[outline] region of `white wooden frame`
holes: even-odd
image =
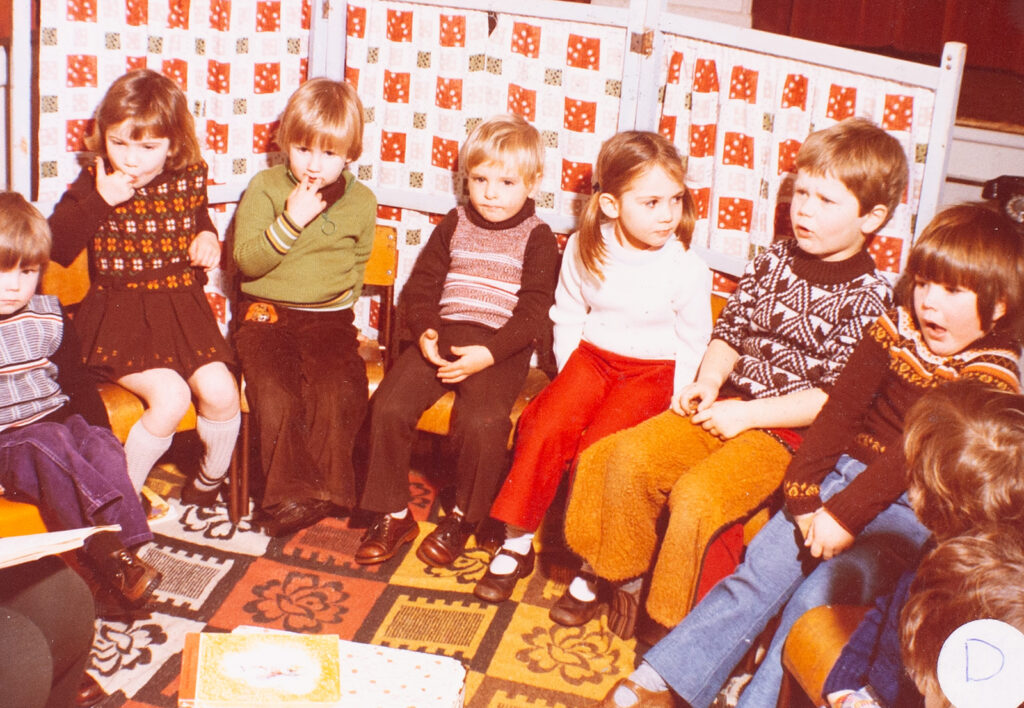
[[[419,4],[622,27],[630,38],[649,31],[653,49],[649,55],[627,52],[623,70],[619,128],[657,129],[659,71],[665,33],[679,35],[762,53],[898,81],[935,90],[935,103],[916,224],[918,234],[941,203],[941,192],[947,170],[954,121],[966,51],[965,44],[946,43],[939,66],[924,65],[730,25],[673,14],[666,10],[667,0],[631,0],[627,8],[566,3],[553,0],[518,0],[515,9],[509,10],[507,0],[415,0]],[[32,83],[35,79],[31,43],[31,4],[16,1],[12,8],[14,29],[8,66],[9,123],[5,149],[10,162],[9,188],[30,196],[33,192],[33,126]],[[346,25],[346,4],[335,0],[313,0],[309,56],[310,75],[323,75],[338,79],[344,76]],[[410,190],[391,188],[378,192],[379,203],[421,211],[444,212],[454,206],[454,197],[418,194]],[[210,187],[210,203],[234,203],[246,185],[240,182]],[[743,264],[707,252],[708,263],[717,269],[736,275]],[[575,226],[571,217],[557,216],[551,226],[557,231],[570,232]]]

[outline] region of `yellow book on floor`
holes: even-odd
[[[339,639],[337,635],[308,635],[284,633],[192,633],[187,635],[183,652],[178,704],[180,708],[257,708],[261,706],[279,706],[283,708],[321,708],[338,706],[341,694],[339,672]]]

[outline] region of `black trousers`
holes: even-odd
[[[94,633],[95,612],[93,598],[85,582],[58,557],[50,556],[40,560],[0,570],[0,672],[0,708],[65,708],[72,706],[89,657]]]
[[[342,507],[354,508],[356,500],[352,455],[354,443],[366,413],[368,388],[365,365],[359,354],[353,311],[310,312],[276,307],[274,318],[243,320],[234,337],[246,384],[246,395],[254,417],[265,484],[261,506],[269,512],[288,500],[314,499],[329,500]]]
[[[436,377],[436,367],[423,357],[416,344],[403,351],[372,397],[368,475],[360,506],[366,510],[385,513],[400,511],[410,502],[408,474],[416,424],[421,414],[450,389],[456,392],[449,435],[450,447],[454,454],[456,496],[455,501],[469,522],[479,521],[487,515],[496,492],[508,471],[507,441],[511,430],[510,413],[527,375],[532,350],[527,348],[453,385],[442,384]],[[443,357],[451,358],[448,347],[482,344],[494,335],[485,327],[463,324],[444,325],[439,332],[439,345]]]

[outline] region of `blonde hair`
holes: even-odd
[[[526,186],[532,187],[543,173],[544,161],[544,147],[542,139],[537,129],[520,116],[513,114],[499,114],[479,123],[468,136],[461,150],[461,162],[467,172],[482,164],[493,162],[514,166]]]
[[[966,623],[981,619],[996,619],[1024,632],[1024,538],[1017,529],[996,524],[979,527],[964,535],[945,540],[921,561],[900,616],[900,638],[902,659],[906,670],[922,694],[942,695],[937,678],[938,658],[945,642],[954,631]]]
[[[93,128],[85,140],[86,147],[106,158],[106,133],[112,127],[128,120],[131,124],[130,139],[139,140],[148,137],[169,139],[169,149],[164,168],[177,171],[201,160],[200,148],[196,135],[193,117],[188,108],[187,99],[175,82],[169,78],[149,69],[136,69],[117,78],[107,91],[97,108]]]
[[[907,307],[912,306],[915,279],[968,289],[976,293],[979,321],[984,332],[992,328],[997,304],[1005,304],[1005,313],[993,326],[1019,336],[1024,315],[1024,239],[1009,218],[983,204],[973,203],[948,207],[935,216],[912,247],[905,270],[896,287],[896,300]]]
[[[1024,531],[1024,477],[1021,473],[1019,460],[1024,448],[1024,397],[989,387],[976,381],[964,380],[947,383],[926,393],[908,411],[905,423],[904,448],[908,473],[908,495],[917,518],[939,539],[950,537],[987,522],[1000,522]]]
[[[52,242],[51,232],[48,223],[41,213],[20,194],[13,192],[0,192],[0,270],[11,270],[17,267],[46,266],[49,261]]]
[[[908,182],[908,169],[905,155],[899,141],[869,120],[862,118],[849,118],[825,129],[812,133],[801,146],[796,157],[796,168],[816,176],[829,175],[840,181],[857,198],[861,217],[879,203],[887,208],[887,215],[880,228],[888,222],[901,200]]]
[[[594,173],[596,185],[580,216],[578,231],[580,260],[584,269],[597,278],[604,278],[601,269],[607,254],[600,227],[606,218],[600,207],[600,194],[608,194],[618,199],[628,190],[633,181],[652,168],[661,167],[683,190],[682,216],[675,232],[678,240],[688,248],[691,243],[696,211],[692,196],[685,186],[685,171],[678,151],[670,141],[657,133],[638,131],[625,131],[616,134],[603,143],[596,162]]]
[[[302,84],[289,98],[282,115],[276,138],[278,146],[284,151],[295,145],[332,151],[345,157],[347,161],[352,161],[361,156],[364,124],[362,104],[355,89],[346,82],[320,77],[311,79]]]

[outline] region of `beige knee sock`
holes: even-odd
[[[125,451],[128,474],[133,486],[136,491],[141,491],[152,468],[169,447],[173,438],[173,434],[166,437],[159,437],[154,435],[147,430],[140,419],[134,424],[130,430],[125,443]]]
[[[196,488],[202,491],[217,489],[227,473],[238,435],[240,424],[240,413],[236,413],[232,418],[224,421],[214,421],[202,416],[197,416],[197,433],[205,448],[199,474],[195,481]]]

